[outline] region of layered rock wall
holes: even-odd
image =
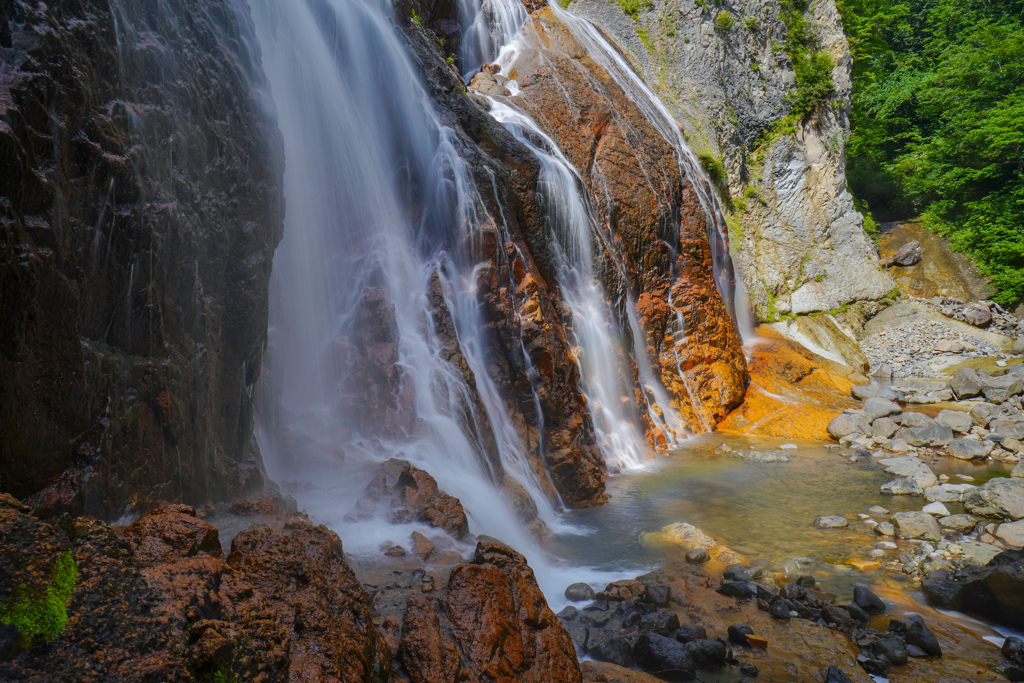
[[[728,0],[713,3],[700,0],[653,0],[641,7],[633,19],[610,0],[573,0],[569,10],[591,20],[613,39],[632,64],[676,116],[693,150],[706,160],[720,160],[724,165],[727,188],[720,188],[729,217],[733,257],[759,319],[771,322],[783,315],[835,310],[856,302],[882,299],[895,285],[885,274],[846,186],[844,152],[848,135],[852,60],[834,0],[812,0],[806,9],[815,47],[832,58],[834,93],[810,114],[788,126],[779,124],[790,112],[796,85],[793,65],[783,46],[788,35],[779,0]]]
[[[272,254],[280,236],[283,207],[280,146],[245,5],[224,0],[48,3],[2,0],[0,10],[0,326],[0,488],[23,498],[53,485],[32,501],[43,509],[69,508],[110,515],[148,496],[199,502],[231,496],[263,485],[262,467],[252,448],[251,399],[266,339],[268,284]]]

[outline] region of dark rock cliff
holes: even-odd
[[[273,251],[280,237],[283,206],[280,145],[244,3],[215,0],[31,2],[0,0],[0,461],[0,487],[45,509],[67,508],[110,515],[149,496],[205,503],[261,487],[265,476],[252,444],[251,398],[266,340],[268,283]]]

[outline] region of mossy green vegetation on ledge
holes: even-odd
[[[641,11],[649,9],[653,6],[652,0],[616,0],[617,3],[626,15],[636,20],[637,20]]]
[[[833,61],[830,55],[817,49],[817,43],[811,30],[811,26],[806,14],[808,4],[807,0],[781,0],[781,21],[787,26],[787,38],[783,46],[793,65],[797,87],[796,93],[790,94],[791,114],[801,118],[812,111],[820,104],[826,101],[834,91],[834,83],[832,79]]]
[[[0,607],[0,622],[13,625],[18,628],[21,634],[20,648],[24,649],[36,644],[49,642],[64,632],[68,622],[67,606],[77,585],[78,569],[70,550],[57,555],[47,587],[42,592],[34,591],[24,584],[17,586],[8,602]]]

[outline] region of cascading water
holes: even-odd
[[[446,253],[479,222],[476,190],[452,142],[451,131],[441,126],[381,5],[343,0],[254,0],[253,13],[284,139],[286,158],[285,191],[288,203],[285,236],[275,260],[271,335],[266,384],[277,387],[282,414],[261,417],[262,444],[273,476],[295,492],[309,513],[337,528],[367,482],[373,464],[397,456],[429,470],[444,490],[462,500],[475,532],[494,534],[523,549],[533,545],[499,495],[489,455],[480,443],[490,429],[505,473],[518,479],[539,506],[541,517],[554,525],[554,511],[525,462],[522,447],[484,368],[471,272]],[[373,362],[390,356],[398,387],[398,403],[366,425],[351,415],[366,410],[354,363],[355,346],[362,343]],[[430,321],[427,291],[436,276],[459,336],[459,344],[475,374],[476,387],[467,386],[462,375],[439,355],[443,344]],[[371,523],[345,525],[345,538],[350,550],[372,551],[381,540],[380,527]],[[474,413],[466,397],[478,391],[488,417]]]
[[[605,462],[622,467],[637,467],[648,458],[643,438],[624,409],[620,376],[624,369],[623,349],[616,347],[616,340],[625,336],[615,329],[604,291],[594,272],[593,246],[604,247],[602,239],[578,174],[551,139],[543,133],[532,119],[506,105],[491,99],[490,114],[531,149],[542,165],[537,188],[542,196],[550,227],[556,238],[559,283],[565,300],[572,312],[572,328],[579,350],[578,359],[586,395]]]

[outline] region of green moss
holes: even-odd
[[[760,71],[760,66],[759,62],[755,61],[751,61],[750,68],[751,71],[756,73]]]
[[[726,31],[734,25],[734,20],[731,14],[727,11],[719,11],[714,20],[714,26],[716,31]]]
[[[410,9],[410,14],[411,20],[415,23],[420,26],[424,25],[423,21],[419,15],[418,15],[414,9]]]
[[[7,604],[0,607],[0,622],[16,626],[21,634],[20,649],[25,649],[35,644],[49,642],[64,632],[67,624],[67,605],[77,585],[78,568],[69,550],[58,555],[54,564],[47,587],[41,592],[33,592],[24,584],[17,586],[12,597]]]
[[[699,161],[713,183],[720,184],[725,183],[727,176],[723,163],[720,159],[707,152],[698,154]]]
[[[759,28],[759,24],[758,20],[754,17],[747,17],[744,21],[747,29],[752,32],[756,32]]]
[[[640,12],[653,6],[652,0],[615,0],[626,15],[636,20]]]
[[[636,32],[641,41],[647,50],[653,50],[649,37],[648,31],[644,28],[641,27],[636,30]]]
[[[563,9],[568,8],[571,2],[571,0],[559,0],[559,3]]]

